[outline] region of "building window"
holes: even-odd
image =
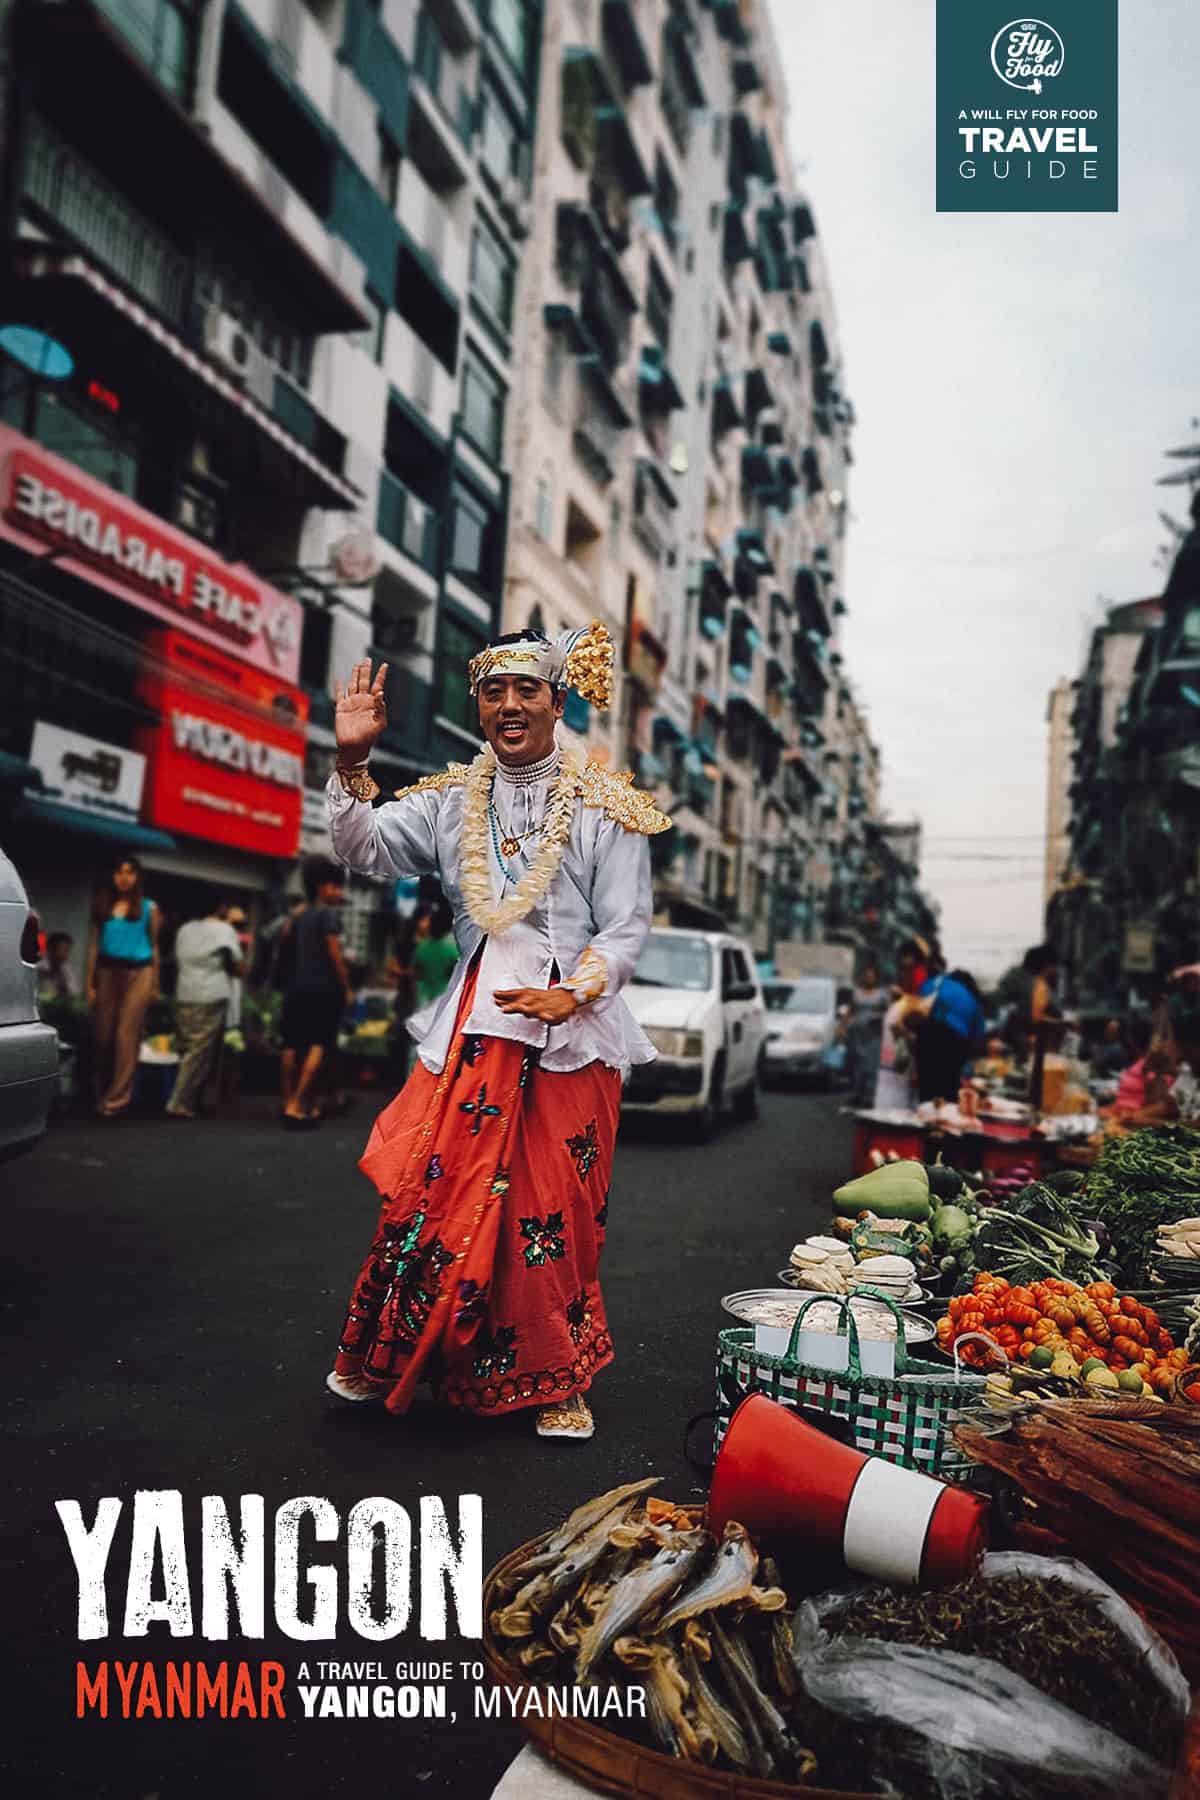
[[[378,143],[378,168],[376,185],[380,194],[390,207],[394,209],[398,203],[401,152],[389,133],[381,127],[377,131]]]
[[[502,241],[482,217],[477,214],[472,247],[471,280],[473,295],[493,318],[506,332],[511,329],[514,297],[515,265],[507,253]]]
[[[553,505],[553,477],[548,471],[539,477],[536,489],[534,527],[538,535],[548,543],[552,541],[554,512]]]
[[[437,710],[439,715],[451,723],[473,734],[479,732],[475,704],[469,692],[467,666],[471,658],[486,646],[483,635],[466,629],[445,614],[441,621],[439,635],[439,672],[437,694]]]
[[[519,172],[521,140],[519,128],[494,88],[486,83],[480,89],[480,169],[497,185]]]
[[[468,350],[464,363],[462,387],[462,426],[476,446],[495,462],[499,462],[502,449],[505,399],[504,385],[476,353]]]
[[[645,311],[647,323],[656,341],[665,353],[669,352],[673,303],[672,290],[652,259],[649,264]]]
[[[490,578],[490,547],[493,516],[487,507],[468,491],[459,486],[453,495],[453,516],[450,552],[450,568],[459,575],[486,586]]]
[[[492,33],[523,81],[528,73],[530,44],[528,20],[523,0],[491,0],[491,27]]]

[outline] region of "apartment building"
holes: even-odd
[[[0,746],[26,766],[37,722],[76,727],[125,755],[173,714],[154,695],[182,679],[193,713],[229,707],[247,739],[288,710],[293,791],[233,800],[219,793],[187,818],[161,812],[154,746],[145,746],[138,819],[160,882],[190,903],[200,877],[249,896],[288,878],[296,852],[324,842],[319,790],[332,750],[329,681],[367,651],[390,660],[390,728],[379,755],[381,780],[396,786],[475,743],[463,663],[498,626],[508,498],[503,449],[539,50],[537,8],[523,0],[140,0],[83,0],[67,9],[39,0],[10,0],[1,6],[5,315],[0,332],[0,408],[9,464],[64,498],[35,517],[9,478],[0,530],[0,592],[19,634]],[[361,892],[352,913],[352,947],[366,955],[380,895]],[[207,670],[184,672],[174,639],[208,651]],[[283,684],[284,692],[247,697],[245,667]],[[86,514],[96,542],[64,535],[62,519]]]
[[[505,624],[555,630],[601,616],[624,647],[618,704],[608,722],[573,704],[567,724],[595,753],[630,765],[674,816],[675,832],[655,845],[660,911],[680,921],[732,920],[758,939],[820,930],[832,869],[827,826],[847,815],[846,771],[825,763],[826,724],[843,691],[838,643],[851,409],[842,385],[830,289],[812,209],[791,175],[786,86],[765,5],[693,0],[547,0],[529,234],[524,263],[509,444],[512,502],[504,603]]]

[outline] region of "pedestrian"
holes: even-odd
[[[341,868],[327,857],[309,858],[301,869],[307,902],[283,929],[279,954],[286,972],[281,1028],[283,1047],[281,1063],[283,1124],[290,1130],[312,1130],[320,1123],[313,1098],[324,1067],[336,1054],[341,1017],[351,998],[351,984],[341,942],[340,908],[345,898],[345,878]]]
[[[168,1117],[181,1120],[195,1120],[203,1091],[216,1074],[235,980],[239,982],[245,966],[242,944],[229,918],[230,904],[220,900],[201,918],[185,923],[177,933],[174,951],[177,968],[175,1003],[175,1031],[180,1060],[173,1090],[165,1110]]]
[[[868,1108],[873,1102],[881,1060],[884,1020],[889,1004],[889,993],[881,984],[878,965],[874,959],[867,959],[853,993],[848,1039],[853,1084],[852,1103],[856,1109]]]
[[[40,1004],[69,1002],[78,996],[78,982],[70,961],[74,940],[70,933],[56,930],[47,936],[44,954],[37,967],[37,991]]]
[[[123,856],[116,862],[108,883],[94,897],[87,958],[87,996],[93,1015],[97,1110],[100,1117],[113,1118],[125,1112],[130,1104],[139,1058],[146,1010],[160,993],[159,947],[160,914],[157,905],[145,895],[142,865],[135,855]]]
[[[453,934],[453,915],[445,900],[440,900],[429,910],[428,927],[414,942],[412,953],[415,982],[416,1007],[419,1011],[434,1004],[446,991],[458,961],[458,947]]]
[[[977,984],[967,971],[959,969],[950,973],[936,972],[923,984],[920,994],[923,1015],[917,1024],[916,1047],[918,1094],[920,1101],[957,1101],[963,1069],[975,1046],[983,1042],[986,1024]]]
[[[352,1292],[329,1388],[348,1401],[384,1400],[393,1413],[406,1411],[419,1381],[433,1377],[442,1402],[490,1416],[533,1407],[541,1437],[587,1440],[595,1428],[585,1393],[614,1354],[598,1274],[623,1074],[655,1053],[621,998],[649,929],[652,907],[648,836],[670,822],[624,780],[558,747],[554,733],[569,684],[602,709],[611,701],[612,645],[602,625],[551,641],[533,632],[503,637],[471,659],[469,680],[486,746],[468,767],[452,765],[374,811],[367,756],[386,724],[384,673],[360,662],[337,703],[338,769],[328,788],[334,850],[350,867],[379,876],[437,875],[448,898],[461,957],[450,986],[422,1022],[418,1063],[399,1097],[379,1115],[360,1166],[384,1197],[379,1228]]]

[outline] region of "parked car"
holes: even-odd
[[[59,1050],[57,1033],[39,1019],[36,997],[36,971],[39,958],[39,921],[30,908],[23,884],[12,862],[0,850],[0,1162],[30,1148],[45,1131],[47,1116],[58,1082]]]
[[[624,997],[659,1054],[653,1063],[634,1067],[622,1101],[629,1111],[687,1117],[701,1140],[712,1136],[728,1104],[740,1118],[757,1117],[767,1019],[752,952],[742,940],[720,933],[655,928],[649,934]]]
[[[828,1085],[831,1079],[830,1058],[837,1039],[839,1020],[839,988],[832,975],[811,975],[788,980],[769,980],[762,989],[767,1013],[766,1071],[769,1078],[781,1080],[816,1076]]]

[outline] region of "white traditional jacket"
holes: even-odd
[[[506,930],[485,936],[463,899],[460,866],[467,765],[453,764],[376,808],[347,796],[335,775],[327,787],[331,834],[337,859],[360,874],[391,877],[436,876],[452,909],[460,960],[447,993],[408,1022],[424,1065],[440,1074],[448,1057],[462,988],[472,956],[484,944],[473,1008],[463,1030],[538,1045],[544,1070],[568,1071],[598,1060],[627,1074],[630,1064],[652,1061],[657,1054],[621,999],[653,917],[648,835],[666,829],[670,821],[624,778],[589,763],[579,773],[573,820],[560,865],[544,900]],[[495,991],[518,987],[549,988],[554,970],[586,1003],[560,1026],[500,1011],[493,999]],[[491,792],[506,831],[516,832],[540,821],[557,773],[534,783],[509,781],[500,764]],[[499,854],[489,854],[493,896],[499,901],[508,890]]]

